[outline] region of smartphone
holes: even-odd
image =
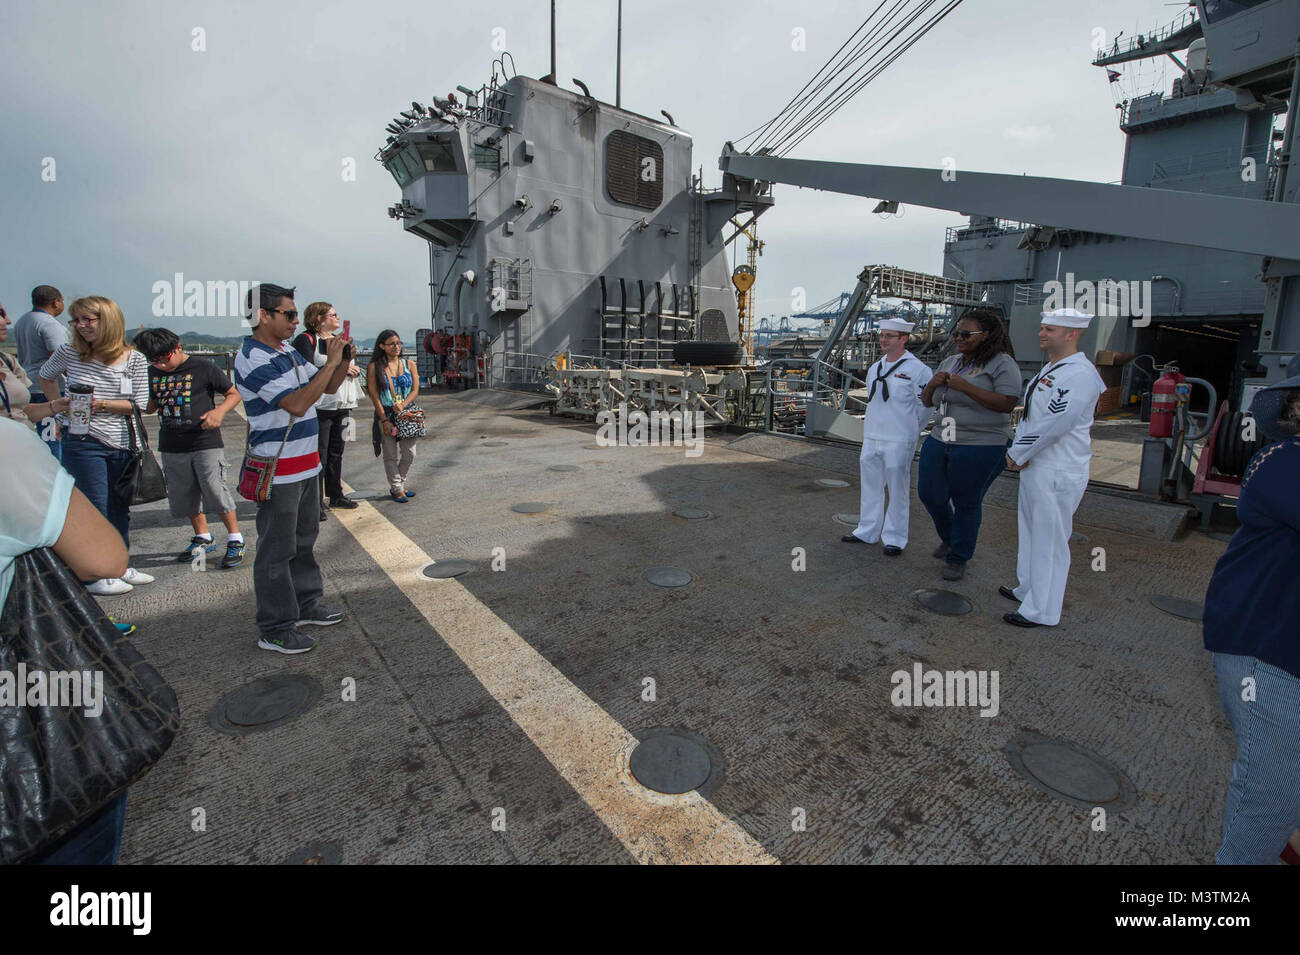
[[[342,333],[344,338],[350,338],[350,320],[344,320],[342,324]]]

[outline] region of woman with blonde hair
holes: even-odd
[[[70,392],[90,387],[90,413],[86,434],[70,432],[67,397],[56,402],[63,467],[74,477],[75,485],[116,528],[129,548],[129,503],[116,492],[116,484],[131,458],[131,419],[136,409],[145,410],[149,400],[148,361],[125,342],[125,317],[116,303],[106,297],[90,296],[76,299],[67,310],[73,332],[71,343],[61,345],[38,371],[45,396],[58,395],[57,378],[65,374]],[[101,596],[128,593],[134,585],[152,583],[153,577],[129,567],[121,578],[102,579],[87,586],[91,593]]]

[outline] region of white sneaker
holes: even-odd
[[[134,590],[133,586],[122,579],[114,578],[100,579],[87,585],[87,590],[92,594],[98,596],[107,596],[124,594]]]
[[[155,578],[134,568],[128,568],[121,579],[130,585],[137,585],[148,584],[154,582]]]

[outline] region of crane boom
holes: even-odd
[[[785,184],[1044,225],[1300,261],[1300,205],[1154,188],[1115,185],[1063,179],[797,159],[742,154],[724,149],[718,168],[738,178]]]

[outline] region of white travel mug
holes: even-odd
[[[84,435],[89,434],[91,410],[93,395],[93,387],[85,384],[73,384],[68,387],[69,409],[69,433],[75,435]]]

